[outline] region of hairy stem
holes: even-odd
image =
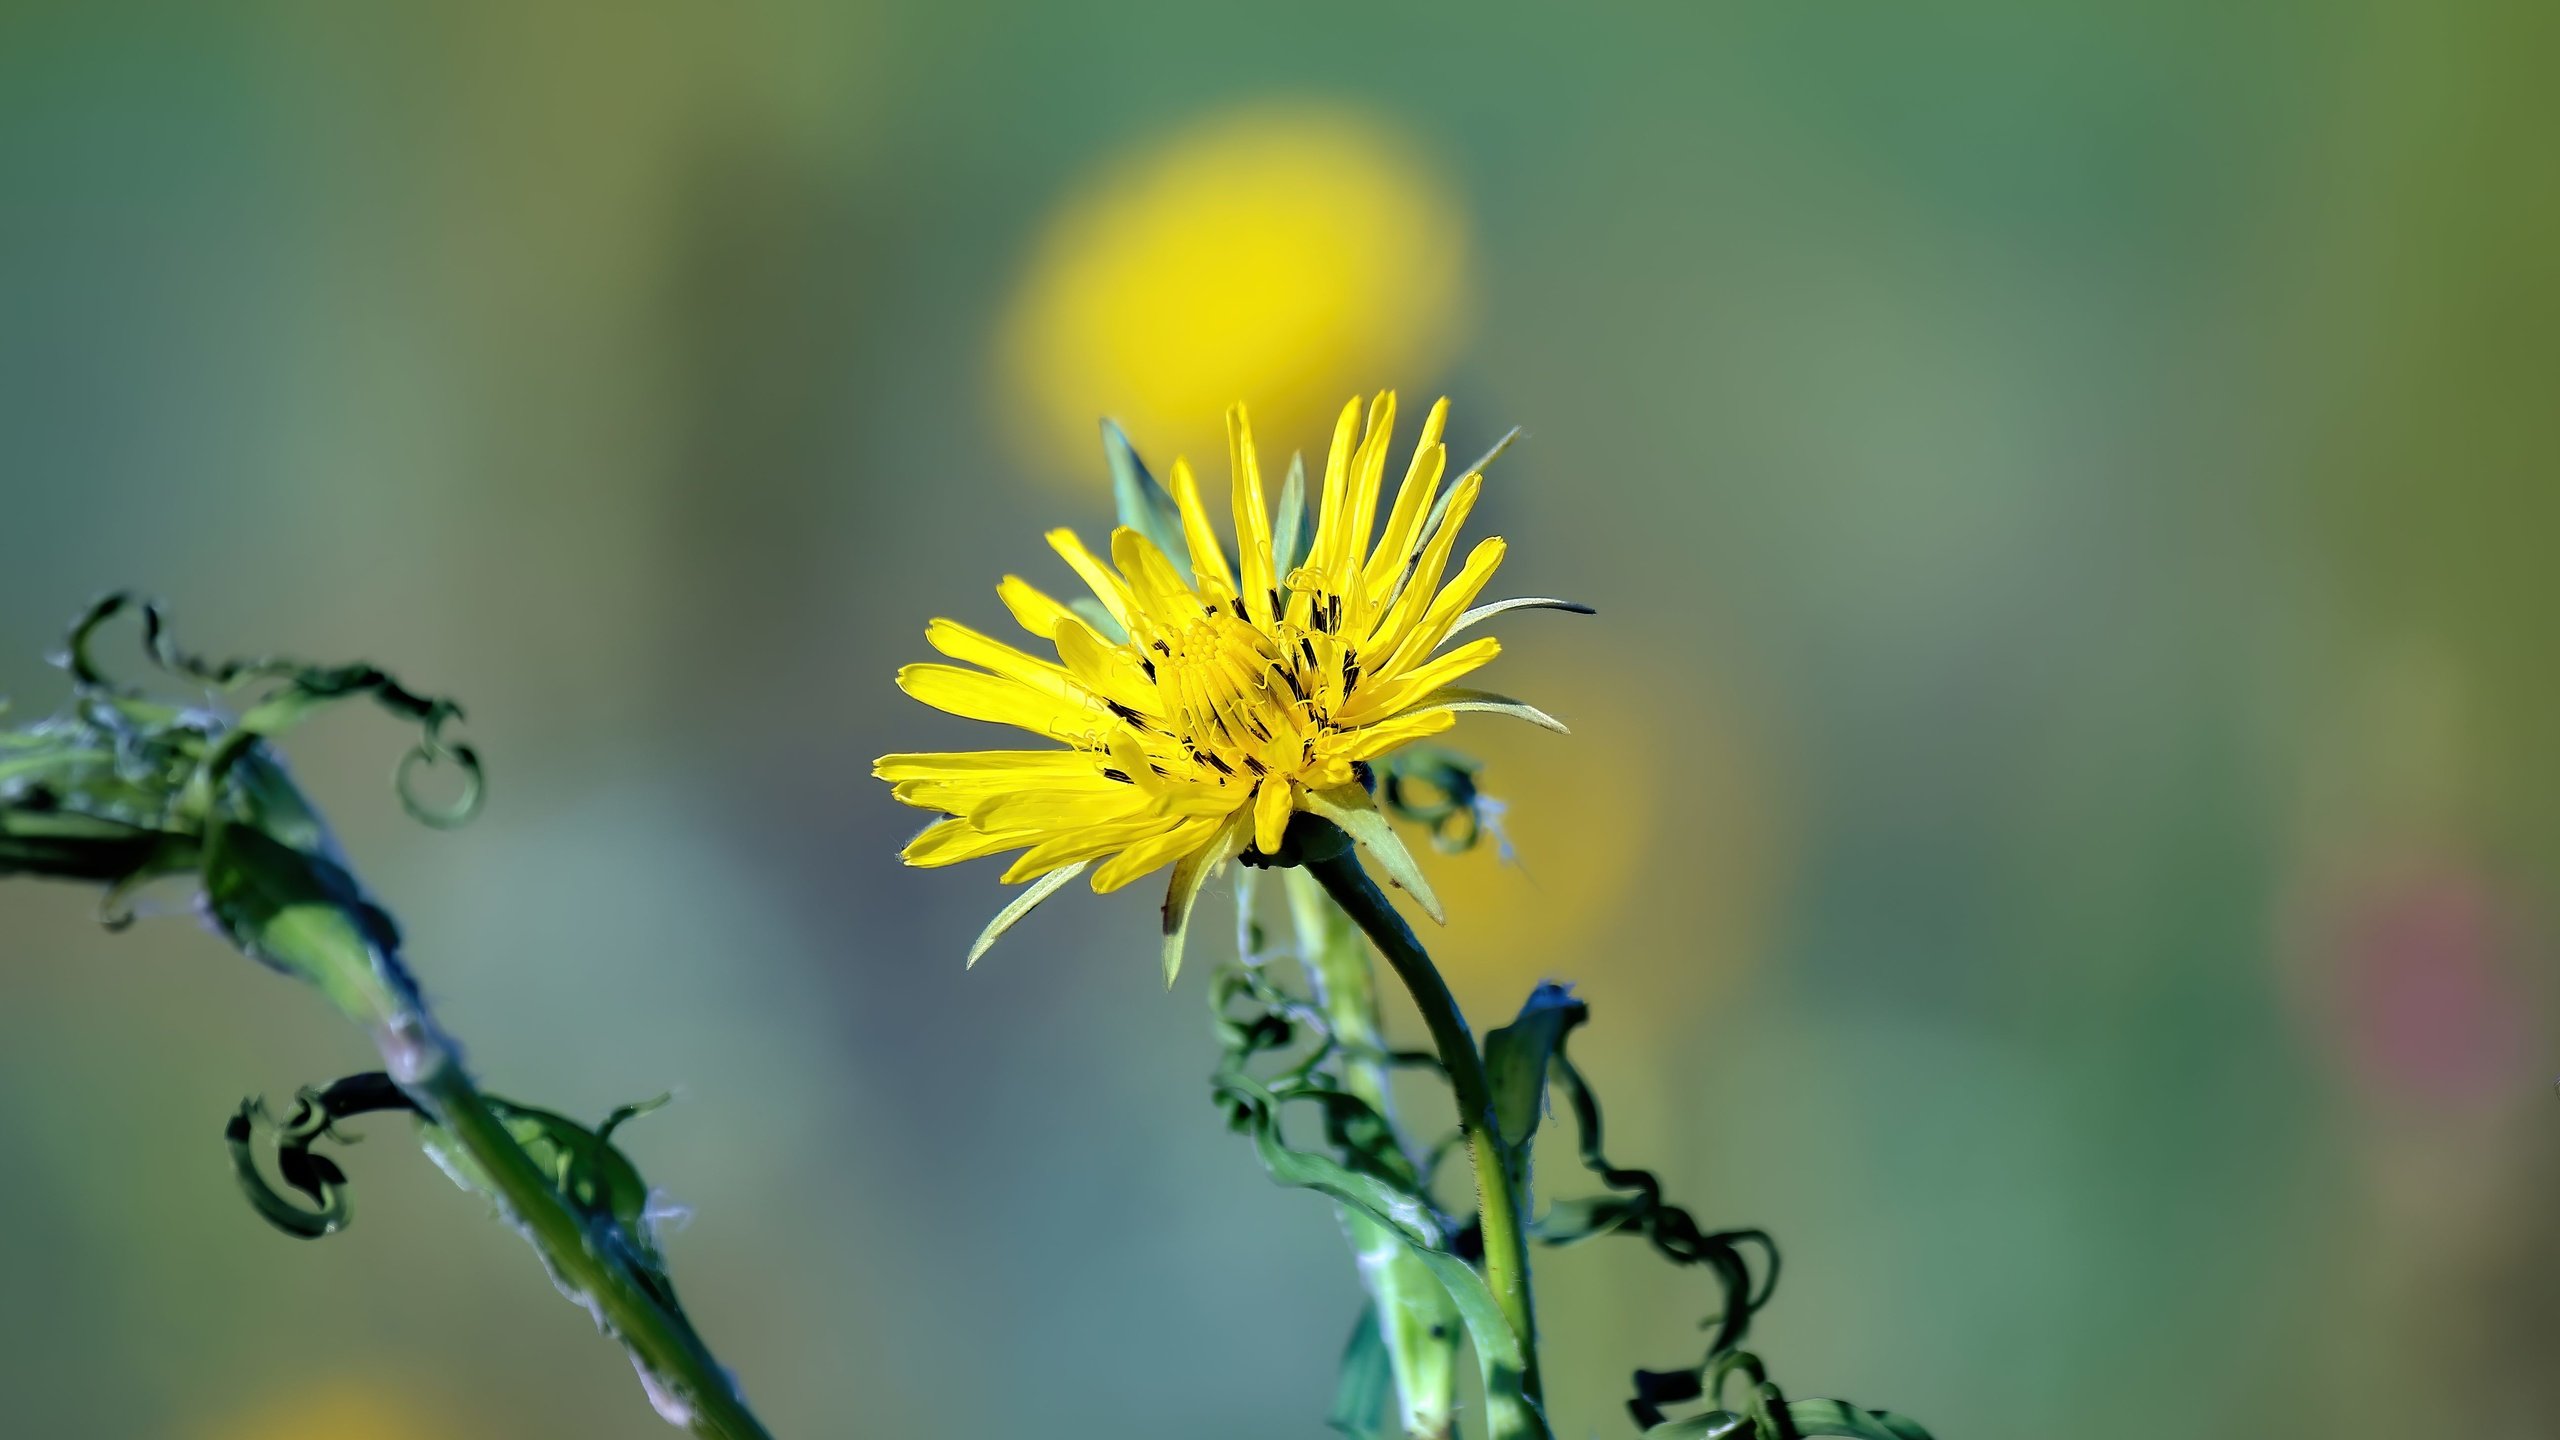
[[[446,1053],[432,1055],[424,1073],[402,1085],[476,1166],[510,1217],[544,1258],[561,1288],[590,1308],[599,1322],[627,1347],[654,1403],[665,1417],[710,1440],[772,1440],[769,1433],[742,1402],[732,1381],[683,1317],[671,1314],[635,1283],[627,1270],[594,1252],[586,1227],[494,1113],[460,1064]],[[386,1046],[386,1058],[415,1060]]]
[[[1445,1440],[1454,1432],[1455,1354],[1460,1322],[1446,1291],[1408,1247],[1381,1224],[1346,1207],[1337,1207],[1386,1347],[1397,1392],[1399,1425],[1407,1440]],[[1377,1014],[1376,979],[1369,953],[1350,917],[1301,869],[1285,871],[1287,893],[1301,954],[1339,1051],[1333,1063],[1345,1088],[1393,1125],[1384,1036]]]
[[[1524,1367],[1519,1388],[1533,1405],[1540,1402],[1540,1387],[1522,1197],[1507,1166],[1484,1063],[1464,1015],[1427,953],[1347,847],[1325,858],[1309,858],[1304,866],[1369,938],[1408,989],[1428,1029],[1454,1091],[1459,1121],[1477,1180],[1486,1280],[1520,1344]],[[1524,1427],[1505,1431],[1502,1417],[1496,1415],[1496,1435],[1542,1433],[1544,1427],[1529,1417],[1517,1417]]]

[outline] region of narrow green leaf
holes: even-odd
[[[1291,571],[1303,565],[1312,543],[1314,524],[1306,503],[1306,476],[1303,453],[1293,453],[1290,466],[1279,494],[1273,536],[1276,577],[1284,583]]]
[[[1596,614],[1594,607],[1578,602],[1549,597],[1523,597],[1492,602],[1474,607],[1462,613],[1448,633],[1453,636],[1483,621],[1504,613],[1525,609],[1547,609],[1582,615]]]
[[[1192,563],[1178,508],[1167,490],[1147,470],[1125,433],[1115,422],[1107,419],[1102,422],[1103,443],[1111,472],[1119,524],[1132,528],[1154,543],[1172,562],[1178,574],[1190,574]]]
[[[1551,715],[1527,703],[1496,692],[1460,687],[1444,687],[1399,714],[1409,714],[1435,711],[1492,713],[1522,720],[1559,734],[1570,734],[1568,726]]]
[[[1458,486],[1453,482],[1442,490],[1417,535],[1417,546],[1427,544],[1436,534],[1443,523]],[[1503,435],[1485,454],[1472,464],[1451,473],[1460,478],[1473,474],[1480,474],[1492,465],[1523,433],[1518,426]]]
[[[1441,1247],[1445,1240],[1425,1203],[1374,1176],[1356,1172],[1323,1155],[1290,1147],[1279,1137],[1275,1099],[1256,1080],[1228,1072],[1218,1082],[1230,1099],[1243,1101],[1243,1119],[1265,1168],[1279,1184],[1313,1190],[1375,1221],[1408,1247],[1448,1293],[1491,1384],[1508,1375],[1514,1396],[1524,1367],[1520,1343],[1478,1271]]]
[[[1390,1440],[1387,1424],[1394,1388],[1389,1354],[1382,1338],[1374,1305],[1364,1305],[1345,1347],[1339,1364],[1336,1395],[1326,1422],[1328,1427],[1354,1440]]]
[[[1306,792],[1308,810],[1342,829],[1376,860],[1392,882],[1409,893],[1435,923],[1445,923],[1445,911],[1413,857],[1364,788],[1355,783],[1331,790]]]
[[[1009,903],[991,920],[969,950],[964,968],[972,967],[999,938],[1040,904],[1086,869],[1091,861],[1078,861],[1041,876],[1030,883],[1022,894]]]
[[[1238,812],[1207,846],[1174,862],[1162,911],[1161,963],[1165,986],[1169,991],[1177,979],[1184,954],[1190,916],[1210,877],[1242,847],[1242,837],[1251,822],[1250,810]]]
[[[1127,631],[1117,618],[1092,595],[1076,596],[1067,601],[1068,608],[1094,628],[1097,633],[1116,643],[1126,643],[1128,639]]]
[[[1485,454],[1469,465],[1452,473],[1459,477],[1483,473],[1491,467],[1525,431],[1520,427],[1514,426],[1498,439]],[[1425,529],[1435,529],[1437,520],[1446,510],[1447,491],[1443,491],[1441,500],[1432,513],[1433,524]]]

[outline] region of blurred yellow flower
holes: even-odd
[[[1010,575],[998,592],[1021,626],[1056,649],[1052,663],[943,618],[928,626],[927,642],[962,665],[910,664],[897,677],[907,694],[954,715],[1020,727],[1069,748],[886,755],[874,767],[902,802],[951,816],[926,828],[903,852],[909,864],[933,867],[1020,849],[1004,880],[1037,882],[997,917],[969,954],[972,962],[1020,916],[1098,860],[1091,887],[1106,893],[1169,864],[1175,867],[1164,911],[1164,966],[1171,981],[1192,903],[1212,872],[1247,849],[1278,853],[1292,815],[1304,810],[1340,825],[1437,918],[1437,902],[1369,794],[1367,764],[1400,744],[1450,728],[1458,711],[1497,711],[1561,729],[1550,717],[1515,701],[1455,684],[1500,653],[1490,636],[1440,650],[1458,632],[1524,601],[1473,605],[1506,553],[1500,537],[1480,541],[1446,582],[1456,540],[1479,495],[1483,476],[1471,470],[1444,491],[1446,400],[1432,407],[1390,510],[1378,506],[1396,411],[1392,391],[1340,411],[1317,504],[1310,513],[1294,471],[1273,516],[1244,407],[1228,414],[1237,565],[1211,524],[1187,460],[1174,462],[1164,522],[1156,539],[1126,525],[1113,532],[1108,565],[1066,529],[1047,538],[1101,604],[1090,618]]]
[[[375,1381],[341,1377],[275,1397],[206,1431],[207,1440],[434,1440],[453,1433],[440,1416],[420,1410],[413,1394]]]
[[[1207,420],[1236,395],[1253,395],[1271,433],[1307,434],[1320,428],[1346,374],[1425,377],[1449,356],[1465,287],[1467,239],[1459,206],[1412,143],[1376,119],[1343,106],[1264,103],[1219,115],[1111,165],[1068,197],[1038,235],[1003,320],[997,346],[1004,414],[1032,464],[1089,447],[1096,416],[1109,415],[1169,452],[1212,450],[1220,438]]]
[[[1467,1006],[1501,1014],[1540,979],[1572,979],[1603,991],[1641,987],[1659,1001],[1610,1013],[1612,1029],[1680,1026],[1748,969],[1765,941],[1793,848],[1773,763],[1728,704],[1684,685],[1660,656],[1611,627],[1564,636],[1550,631],[1516,647],[1506,660],[1525,690],[1573,695],[1574,745],[1540,747],[1507,730],[1470,734],[1461,748],[1486,763],[1478,779],[1499,803],[1503,838],[1518,851],[1510,864],[1495,843],[1424,859],[1451,912],[1445,949],[1466,959],[1450,976]]]

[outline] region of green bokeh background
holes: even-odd
[[[192,645],[373,658],[469,702],[493,802],[458,836],[409,826],[381,783],[399,737],[353,717],[300,736],[294,752],[494,1088],[588,1114],[675,1085],[685,1102],[629,1132],[631,1149],[701,1217],[671,1248],[691,1309],[784,1436],[1313,1437],[1358,1290],[1323,1205],[1270,1187],[1207,1105],[1199,970],[1162,995],[1145,896],[1058,901],[972,973],[957,962],[997,895],[990,872],[903,872],[893,852],[914,824],[866,774],[872,754],[969,738],[889,686],[929,614],[992,623],[998,573],[1042,573],[1041,528],[1106,521],[1099,449],[1034,463],[1007,442],[989,348],[1033,235],[1094,167],[1242,102],[1319,99],[1363,106],[1435,156],[1475,255],[1459,358],[1433,374],[1339,377],[1457,398],[1456,450],[1526,425],[1479,515],[1514,542],[1509,591],[1588,598],[1598,621],[1523,616],[1501,685],[1588,725],[1575,740],[1487,738],[1525,868],[1460,881],[1529,887],[1604,843],[1625,879],[1539,952],[1473,966],[1462,915],[1442,957],[1471,1008],[1496,1016],[1540,973],[1582,980],[1615,1141],[1711,1222],[1771,1226],[1789,1259],[1762,1346],[1791,1390],[1889,1405],[1963,1437],[2549,1435],[2560,1422],[2560,1110],[2551,946],[2560,810],[2553,538],[2560,535],[2559,10],[2529,4],[1384,6],[91,6],[7,0],[0,12],[0,684],[30,714],[59,692],[37,657],[92,592],[137,583],[171,599]],[[264,1230],[234,1194],[217,1135],[231,1105],[367,1065],[361,1038],[176,915],[110,938],[74,891],[0,888],[0,1430],[63,1437],[596,1437],[659,1434],[628,1371],[501,1232],[385,1127],[354,1154],[356,1227],[311,1247]],[[1561,1435],[1624,1435],[1624,1372],[1690,1358],[1699,1284],[1605,1247],[1548,1258],[1541,1275]]]

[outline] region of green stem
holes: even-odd
[[[734,1384],[690,1326],[638,1287],[624,1268],[592,1250],[586,1228],[492,1110],[460,1064],[438,1046],[423,1075],[402,1085],[476,1165],[512,1219],[546,1260],[561,1287],[590,1307],[598,1320],[628,1349],[660,1412],[708,1440],[772,1440],[769,1433],[738,1397]],[[414,1050],[402,1056],[386,1045],[387,1059],[416,1058]]]
[[[1506,1164],[1485,1065],[1462,1010],[1412,931],[1346,847],[1331,856],[1306,860],[1305,867],[1370,939],[1407,988],[1430,1033],[1453,1088],[1459,1120],[1477,1180],[1486,1281],[1520,1343],[1523,1358],[1522,1391],[1534,1405],[1541,1399],[1522,1196]]]
[[[1402,1240],[1385,1226],[1349,1207],[1337,1207],[1387,1350],[1397,1393],[1399,1426],[1406,1440],[1450,1440],[1455,1414],[1455,1361],[1460,1319],[1446,1289]],[[1285,871],[1287,896],[1302,957],[1338,1052],[1333,1062],[1345,1090],[1368,1104],[1392,1129],[1393,1115],[1383,1030],[1378,1017],[1376,978],[1368,948],[1349,916],[1301,869]]]

